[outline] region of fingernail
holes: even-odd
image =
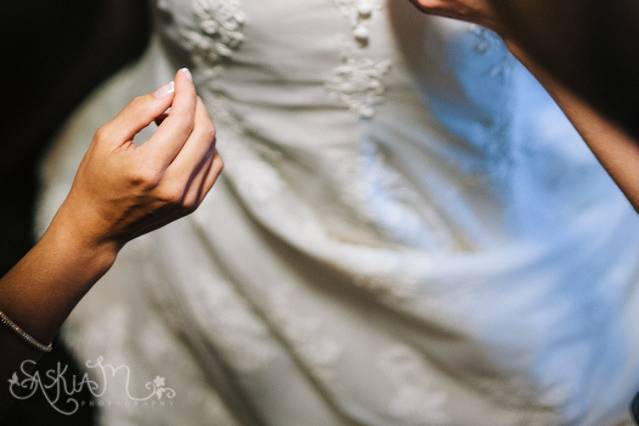
[[[180,69],[180,70],[188,79],[192,81],[192,75],[189,69],[185,67],[183,68]]]
[[[170,81],[170,82],[162,86],[156,90],[153,94],[154,97],[158,99],[163,99],[174,93],[175,89],[175,85],[173,81]]]

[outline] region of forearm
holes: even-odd
[[[507,42],[511,51],[530,71],[546,89],[573,124],[591,150],[616,183],[625,194],[636,210],[639,210],[639,141],[629,136],[615,123],[593,109],[589,104],[563,85],[528,56],[516,43]]]
[[[65,219],[56,217],[43,237],[0,281],[0,310],[30,335],[44,344],[49,343],[56,335],[60,327],[71,311],[91,287],[109,268],[115,259],[115,248],[105,245],[87,244],[73,234],[73,228],[64,223]],[[10,376],[24,359],[37,359],[41,354],[6,326],[0,326],[0,382],[6,383],[4,379]]]

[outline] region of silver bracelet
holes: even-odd
[[[27,333],[20,327],[15,323],[4,313],[0,310],[0,323],[5,325],[11,329],[26,342],[39,351],[47,353],[52,351],[52,343],[45,345],[40,342],[36,339]]]

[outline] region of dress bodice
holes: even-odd
[[[512,238],[539,237],[541,228],[546,232],[564,228],[564,221],[611,192],[609,182],[570,126],[493,33],[472,25],[419,16],[407,2],[375,0],[310,0],[305,2],[232,0],[158,0],[156,17],[166,48],[175,64],[185,63],[193,68],[199,87],[209,100],[220,126],[240,132],[244,159],[229,163],[229,175],[241,180],[251,204],[266,201],[272,193],[282,190],[295,195],[303,206],[310,207],[326,232],[356,243],[370,243],[366,236],[373,231],[386,243],[431,250],[464,250],[499,245]],[[588,193],[572,190],[577,184],[589,187]],[[234,173],[242,164],[251,164],[250,170]]]

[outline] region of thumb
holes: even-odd
[[[136,134],[146,127],[159,117],[169,108],[173,101],[175,89],[174,82],[171,81],[151,93],[134,98],[131,102],[108,123],[103,126],[110,139],[119,143],[123,143],[132,140]]]

